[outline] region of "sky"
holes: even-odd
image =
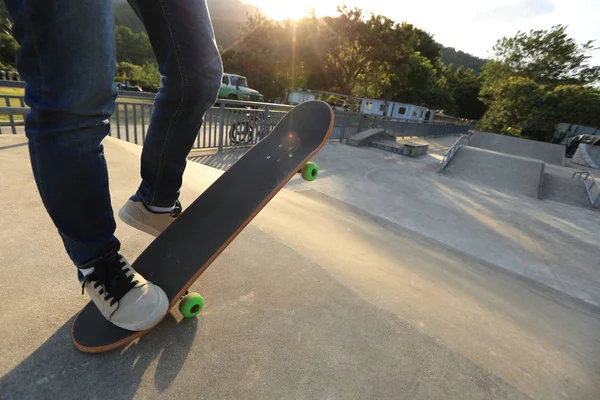
[[[513,36],[519,31],[528,31],[532,29],[550,29],[554,24],[568,25],[568,34],[580,43],[596,39],[596,46],[600,48],[600,0],[439,0],[417,1],[376,0],[243,0],[243,2],[257,6],[269,17],[274,19],[301,18],[307,10],[314,9],[318,16],[337,15],[336,9],[339,4],[346,4],[349,8],[357,7],[365,11],[387,16],[397,22],[408,22],[432,34],[435,40],[447,47],[452,47],[483,58],[491,57],[494,44],[499,38]],[[593,53],[592,63],[600,66],[600,49]]]

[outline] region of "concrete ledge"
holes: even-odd
[[[403,154],[408,156],[411,157],[415,157],[427,154],[428,149],[430,145],[424,144],[422,144],[414,142],[409,142],[404,145],[404,150]]]
[[[411,142],[400,144],[392,140],[372,140],[368,145],[382,150],[411,157],[415,157],[426,154],[429,146],[426,144],[422,144]]]
[[[491,187],[500,191],[520,193],[538,199],[542,199],[542,191],[545,163],[539,160],[505,154],[474,147],[464,146],[458,150],[445,169],[444,174],[451,177]]]
[[[367,144],[371,147],[377,148],[386,151],[398,154],[404,154],[403,152],[404,146],[395,142],[391,140],[374,140]]]
[[[369,145],[370,142],[374,140],[395,140],[395,137],[386,133],[380,129],[368,129],[370,130],[363,131],[353,136],[347,140],[347,144],[352,146],[359,147],[363,147]]]
[[[503,135],[480,131],[476,131],[470,138],[470,146],[502,153],[523,157],[540,160],[550,164],[564,166],[565,146],[524,139]]]

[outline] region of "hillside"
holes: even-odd
[[[457,50],[451,47],[444,47],[442,50],[442,55],[441,60],[446,64],[452,64],[456,68],[462,66],[466,69],[470,68],[479,73],[486,61],[486,60],[477,57],[459,50]]]
[[[247,16],[261,11],[258,8],[251,5],[245,4],[238,0],[206,0],[210,11],[217,42],[220,48],[224,49],[233,45],[240,35],[240,27],[246,20]],[[445,47],[442,51],[442,61],[447,64],[453,64],[456,69],[460,66],[473,69],[479,73],[485,61],[485,60],[455,49],[450,47]],[[145,29],[129,5],[126,0],[113,0],[113,4],[115,16],[115,23],[118,25],[125,25],[135,32],[139,32]]]
[[[251,5],[245,4],[238,0],[206,0],[209,8],[217,42],[221,48],[226,48],[232,45],[238,39],[240,32],[240,26],[246,21],[247,15],[252,15],[261,10]],[[145,29],[129,5],[126,0],[113,0],[113,5],[115,17],[115,24],[127,26],[135,32],[139,32]]]

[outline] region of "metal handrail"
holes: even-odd
[[[1,114],[12,115],[25,115],[29,113],[30,109],[31,108],[25,107],[0,107],[0,110]]]
[[[598,187],[597,183],[593,175],[588,171],[581,171],[579,172],[575,172],[572,177],[573,179],[582,180],[585,186],[590,202],[592,208],[597,208],[600,203],[600,189],[598,189],[598,193],[595,197],[592,192],[594,187]]]
[[[438,171],[438,173],[442,172],[446,166],[455,154],[460,148],[469,144],[469,136],[463,134],[453,145],[444,156],[440,164]]]

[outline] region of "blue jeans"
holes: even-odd
[[[26,83],[25,100],[32,110],[25,119],[32,169],[41,198],[63,241],[68,254],[78,268],[89,268],[120,251],[120,242],[114,235],[116,225],[111,204],[107,167],[101,142],[110,130],[109,119],[115,110],[116,88],[114,83],[116,56],[112,0],[4,0],[13,21],[13,34],[20,45],[16,67]],[[170,206],[178,199],[187,156],[203,122],[205,113],[216,101],[223,73],[222,64],[205,0],[130,0],[130,4],[145,26],[162,75],[162,79],[144,144],[141,161],[141,183],[134,196],[149,205]]]

